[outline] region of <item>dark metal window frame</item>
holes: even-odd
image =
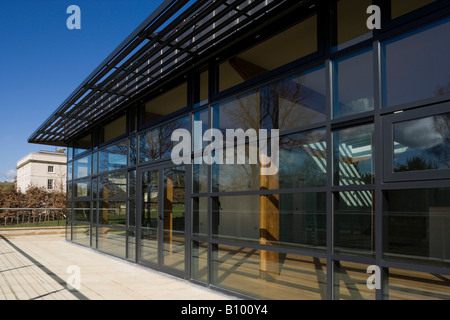
[[[416,181],[429,180],[433,180],[450,179],[450,169],[439,169],[403,172],[394,172],[393,168],[394,150],[393,126],[397,123],[407,121],[414,120],[450,112],[450,102],[444,102],[436,105],[426,106],[422,108],[410,110],[399,113],[390,114],[383,117],[383,128],[384,136],[383,143],[385,147],[384,150],[384,182],[391,182]]]

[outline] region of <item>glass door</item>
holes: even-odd
[[[186,205],[185,204],[186,195],[185,180],[185,171],[184,166],[178,166],[163,169],[164,190],[163,195],[164,202],[163,205],[162,225],[163,229],[162,250],[162,263],[164,267],[181,272],[185,271],[185,249],[186,245],[185,228]]]
[[[186,238],[186,171],[184,166],[173,166],[173,164],[165,166],[152,166],[143,168],[139,170],[140,183],[139,184],[140,207],[138,211],[139,230],[138,235],[138,262],[174,275],[185,276]]]
[[[158,263],[158,225],[160,201],[159,198],[159,170],[146,170],[141,172],[141,190],[140,194],[141,198],[140,219],[140,228],[138,246],[138,257],[140,262],[157,265]]]

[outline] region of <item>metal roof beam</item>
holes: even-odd
[[[237,31],[276,7],[289,1],[273,1],[265,4],[265,0],[256,0],[250,3],[246,0],[237,0],[232,2],[199,0],[183,11],[160,31],[157,30],[187,4],[190,0],[167,0],[142,23],[74,92],[29,139],[31,143],[54,139],[56,132],[58,138],[69,139],[94,122],[117,110],[120,105],[153,86],[160,80],[180,72],[178,67],[184,67],[186,71],[192,67],[187,64],[202,53],[207,52],[213,47],[229,38]],[[161,70],[171,68],[165,73],[161,75]],[[41,133],[47,134],[44,138]],[[46,136],[52,134],[53,138]],[[202,28],[197,28],[200,23]]]

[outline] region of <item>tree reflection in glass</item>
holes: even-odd
[[[213,127],[221,130],[225,137],[227,129],[241,129],[245,131],[252,128],[256,131],[260,129],[278,129],[282,132],[326,121],[325,72],[323,66],[304,73],[277,81],[224,102],[213,107]],[[245,164],[239,164],[231,166],[214,164],[212,169],[213,177],[213,191],[231,191],[256,190],[261,188],[276,189],[280,187],[278,181],[283,181],[284,187],[295,188],[305,186],[324,186],[326,173],[325,150],[324,129],[296,135],[290,135],[281,139],[280,149],[284,149],[278,174],[269,182],[260,182],[260,168],[258,164],[249,164],[249,144],[246,145]],[[305,181],[299,184],[298,180]],[[292,174],[293,170],[297,174]]]
[[[326,117],[326,101],[325,90],[326,92],[325,69],[321,67],[300,75],[296,75],[278,82],[262,90],[261,121],[262,127],[267,128],[274,128],[282,130],[287,130],[309,125],[325,121]]]
[[[128,151],[128,144],[127,140],[123,140],[115,144],[110,146],[100,151],[99,162],[99,170],[101,173],[127,167]]]
[[[259,89],[243,95],[219,105],[214,106],[213,111],[213,120],[214,128],[220,129],[225,137],[227,129],[241,129],[245,131],[249,129],[260,130],[260,98]],[[259,164],[251,164],[248,158],[249,154],[249,148],[246,144],[245,157],[245,164],[223,165],[213,164],[212,168],[213,190],[223,192],[221,191],[254,190],[259,189]],[[236,159],[237,147],[234,151]]]
[[[326,186],[326,133],[326,129],[319,129],[285,136],[280,139],[280,188],[288,188],[317,187]]]
[[[214,107],[214,127],[220,129],[225,134],[225,129],[235,129],[239,128],[244,130],[251,129],[257,130],[261,128],[268,129],[280,129],[280,131],[298,128],[325,121],[326,117],[326,98],[325,94],[326,88],[325,71],[322,66],[299,75],[298,74],[293,76],[273,83],[258,89],[239,96]]]
[[[190,131],[190,117],[188,116],[162,125],[141,134],[139,138],[139,162],[144,163],[149,161],[161,159],[170,157],[174,144],[171,140],[171,136],[174,131],[182,128]]]

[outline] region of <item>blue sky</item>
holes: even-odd
[[[0,181],[13,180],[16,174],[17,161],[31,152],[42,150],[56,150],[55,147],[27,143],[27,139],[61,104],[101,62],[161,4],[162,0],[0,0],[0,7]],[[81,10],[81,30],[69,30],[65,24],[70,15],[65,12],[70,5],[78,5]]]

